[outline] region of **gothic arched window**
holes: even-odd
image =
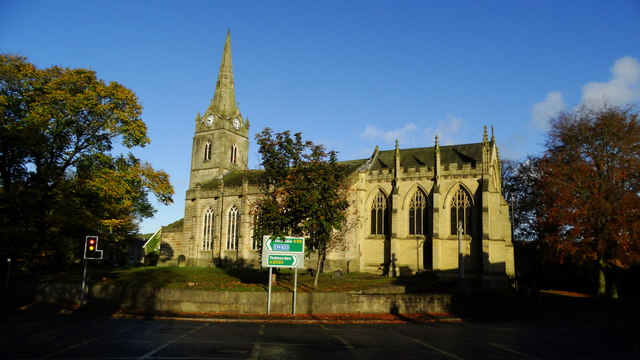
[[[212,145],[210,141],[207,141],[204,146],[204,154],[203,161],[206,162],[211,160],[211,145]]]
[[[236,163],[237,161],[237,145],[234,143],[231,148],[230,162],[232,163]]]
[[[376,196],[373,200],[371,207],[371,235],[383,235],[387,234],[388,228],[388,209],[387,198],[383,191],[379,190]]]
[[[202,250],[213,250],[213,245],[214,223],[214,218],[215,220],[214,213],[212,207],[208,207],[204,214],[203,229],[203,235]]]
[[[462,235],[469,235],[471,231],[471,213],[472,205],[469,194],[461,186],[453,196],[450,204],[451,210],[451,234],[457,234],[458,223],[462,221]]]
[[[409,205],[409,235],[424,235],[428,233],[429,227],[428,202],[426,193],[422,189],[418,189],[414,194]]]
[[[226,248],[229,250],[233,250],[237,248],[238,244],[239,215],[238,209],[234,204],[228,212],[228,220],[227,237]]]

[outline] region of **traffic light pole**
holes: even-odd
[[[85,258],[84,263],[84,268],[82,281],[81,292],[80,306],[82,306],[84,302],[84,298],[85,288],[86,279],[87,267],[88,262]]]
[[[103,257],[103,251],[98,249],[98,236],[92,236],[90,235],[85,237],[84,256],[84,268],[82,281],[81,292],[80,306],[82,306],[84,302],[85,287],[86,281],[86,277],[88,262],[89,259],[94,260],[101,260]]]
[[[5,285],[4,290],[4,300],[7,301],[8,299],[8,293],[10,276],[11,264],[11,258],[8,258],[7,261],[7,269]]]

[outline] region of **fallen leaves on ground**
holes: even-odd
[[[171,312],[155,313],[151,318],[158,319],[173,319],[197,321],[244,322],[261,323],[259,322],[280,323],[318,323],[347,324],[360,323],[364,324],[393,323],[399,324],[406,323],[416,323],[421,324],[437,322],[457,322],[462,320],[454,315],[446,313],[432,313],[426,314],[422,313],[400,314],[378,313],[352,313],[330,314],[300,314],[296,315],[288,314],[249,314],[227,313],[193,313]],[[132,310],[124,312],[119,312],[111,316],[116,317],[142,317],[149,318],[149,314],[143,313],[138,313]]]

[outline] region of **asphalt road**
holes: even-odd
[[[638,315],[587,315],[534,317],[503,319],[479,319],[456,322],[438,322],[426,324],[367,324],[240,322],[220,322],[169,320],[119,319],[101,316],[74,314],[60,314],[50,311],[0,312],[0,359],[282,359],[570,359],[640,359],[640,324]]]

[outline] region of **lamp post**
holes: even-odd
[[[219,224],[220,228],[219,233],[220,237],[219,246],[219,266],[221,267],[223,266],[222,261],[222,256],[223,236],[223,232],[224,210],[224,191],[221,191],[220,196],[221,203],[220,208],[220,219]]]
[[[462,241],[461,237],[463,230],[463,226],[461,221],[459,221],[458,224],[457,229],[458,251],[458,281],[460,282],[464,282],[464,262],[462,246]]]

